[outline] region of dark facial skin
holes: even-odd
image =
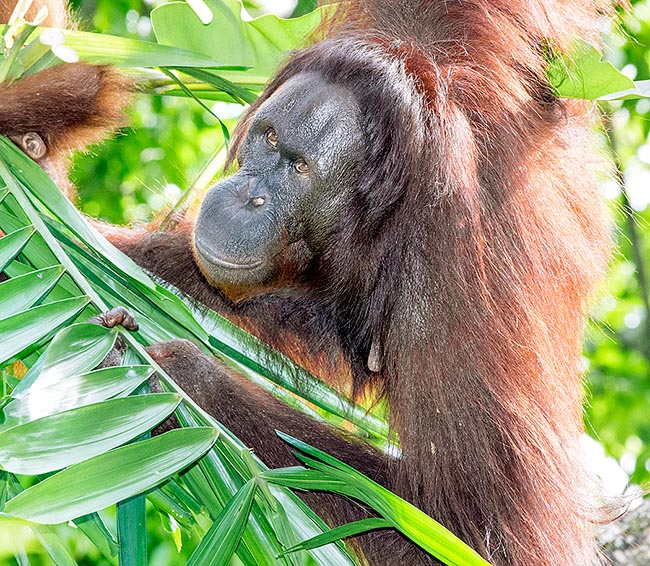
[[[364,153],[364,139],[360,122],[360,114],[355,98],[345,88],[327,83],[316,73],[303,73],[288,80],[262,105],[253,118],[237,156],[241,168],[236,174],[212,187],[204,199],[195,225],[194,238],[194,254],[198,265],[208,281],[236,301],[297,281],[313,257],[321,252],[336,227],[345,192],[354,182],[355,173]]]

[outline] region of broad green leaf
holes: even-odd
[[[73,48],[84,61],[95,64],[108,64],[127,67],[156,67],[160,66],[173,67],[209,67],[231,66],[220,57],[213,57],[207,53],[193,52],[189,44],[184,48],[111,35],[67,30],[65,34],[65,45]]]
[[[612,64],[605,60],[600,52],[592,44],[580,39],[576,39],[572,50],[567,57],[553,57],[547,66],[547,75],[551,84],[554,88],[558,97],[594,100],[609,94],[634,88],[633,81],[616,69]]]
[[[634,88],[616,92],[599,97],[599,100],[607,101],[620,100],[626,100],[642,98],[650,98],[650,80],[641,80],[639,81],[634,81]]]
[[[74,408],[101,402],[113,397],[122,397],[131,393],[153,373],[153,369],[149,366],[116,366],[72,376],[62,375],[60,380],[54,380],[42,387],[28,388],[25,394],[11,401],[2,409],[5,417],[5,427],[13,426]]]
[[[1,272],[23,249],[34,233],[34,228],[31,226],[22,227],[5,235],[0,238],[0,270]]]
[[[53,333],[60,327],[73,318],[89,303],[89,299],[85,296],[59,301],[36,307],[4,319],[0,320],[0,365],[16,355],[36,345],[43,338]]]
[[[316,548],[336,541],[344,538],[361,534],[372,530],[389,528],[393,527],[392,523],[385,519],[377,518],[368,518],[339,526],[321,534],[304,541],[284,551],[283,554],[288,554],[298,551]]]
[[[251,478],[230,500],[219,515],[190,558],[187,566],[227,566],[231,563],[231,559],[240,541],[250,513],[257,485],[255,480]]]
[[[34,271],[28,274],[10,279],[0,284],[0,314],[3,318],[23,311],[33,306],[42,300],[58,281],[64,272],[63,266],[56,266]]]
[[[100,364],[113,347],[117,334],[117,329],[108,329],[100,325],[85,323],[78,323],[65,328],[54,337],[44,354],[41,371],[30,379],[25,378],[21,383],[12,393],[12,397],[21,399],[30,387],[30,393],[52,386],[72,376],[89,372]]]
[[[180,402],[180,396],[172,394],[155,394],[151,395],[139,395],[106,401],[73,409],[38,419],[0,432],[0,467],[16,474],[37,475],[55,471],[104,453],[133,439],[150,430],[169,416]]]
[[[185,2],[171,2],[158,7],[152,12],[151,17],[155,34],[159,43],[168,45],[181,46],[220,61],[226,65],[252,67],[251,71],[244,72],[241,76],[244,82],[249,74],[265,80],[276,70],[279,64],[289,52],[305,45],[310,34],[320,22],[324,11],[332,8],[322,8],[298,18],[282,19],[270,14],[248,21],[243,21],[240,16],[242,5],[236,0],[205,0],[215,16],[209,25],[203,25]]]
[[[217,430],[210,428],[176,429],[152,439],[121,447],[68,468],[27,489],[6,504],[4,513],[33,522],[48,524],[61,523],[104,508],[155,486],[201,457],[211,448],[217,438]]]

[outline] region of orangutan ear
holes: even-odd
[[[130,86],[127,80],[109,67],[76,63],[57,66],[26,77],[13,83],[0,85],[0,133],[9,136],[29,155],[37,160],[47,154],[49,159],[55,160],[75,149],[80,149],[107,136],[112,130],[126,123],[124,109],[130,97]]]
[[[382,358],[380,342],[377,338],[373,338],[367,362],[367,366],[370,371],[374,373],[381,371],[382,362]]]
[[[13,142],[28,156],[35,161],[40,161],[47,155],[47,147],[44,141],[38,133],[34,132],[29,132],[19,136],[10,136]]]

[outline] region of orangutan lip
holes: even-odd
[[[259,267],[263,262],[259,260],[248,263],[236,263],[220,258],[205,250],[200,242],[196,241],[195,244],[197,251],[202,258],[212,264],[232,270],[250,270]]]
[[[234,263],[212,256],[208,258],[211,263],[230,269],[241,269],[239,270],[253,269],[260,266],[262,262],[258,261],[246,264]]]

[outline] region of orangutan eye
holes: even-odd
[[[275,149],[277,149],[278,145],[278,139],[275,130],[272,128],[268,128],[265,134],[266,143],[271,147]]]
[[[297,172],[301,174],[306,174],[310,172],[309,167],[305,161],[305,160],[301,158],[297,158],[293,163],[293,166],[296,171]]]

